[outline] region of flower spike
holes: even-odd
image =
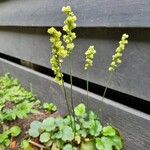
[[[50,61],[51,63],[52,69],[54,72],[55,76],[55,80],[58,84],[62,85],[63,79],[63,75],[61,71],[61,67],[63,60],[67,55],[67,51],[65,50],[63,45],[62,44],[61,39],[60,39],[62,34],[60,33],[62,32],[58,31],[53,27],[52,26],[49,30],[48,28],[48,32],[51,36],[50,39],[50,41],[52,44],[52,53],[53,55]]]
[[[75,32],[72,32],[72,30],[76,28],[76,23],[75,23],[77,19],[77,18],[72,11],[70,6],[66,6],[68,7],[63,7],[62,10],[67,16],[66,20],[64,21],[64,25],[63,29],[66,33],[63,37],[63,39],[66,44],[66,48],[68,56],[69,56],[74,48],[75,44],[74,46],[73,40],[77,37],[76,36]]]
[[[128,44],[128,40],[127,40],[129,36],[127,34],[123,34],[120,42],[119,43],[119,47],[114,51],[116,52],[112,57],[112,61],[108,70],[111,72],[115,71],[118,66],[122,61],[121,62],[121,58],[125,49],[126,44]]]
[[[96,53],[96,49],[95,51],[94,46],[90,46],[86,52],[85,53],[86,57],[86,61],[84,69],[86,70],[90,68],[92,65],[93,67],[93,62],[94,54]]]

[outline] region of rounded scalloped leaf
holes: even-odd
[[[38,130],[42,127],[42,123],[39,121],[34,121],[30,124],[30,128],[37,129]]]
[[[63,132],[62,136],[62,140],[65,141],[72,141],[74,138],[74,134],[72,128],[68,126],[65,126],[62,131]]]
[[[36,129],[30,128],[28,132],[30,136],[35,138],[39,136],[40,134],[38,130],[39,129],[34,128]]]
[[[12,137],[14,137],[18,136],[21,132],[21,128],[18,126],[14,126],[10,128],[10,133]]]
[[[123,147],[123,142],[121,138],[122,137],[120,137],[116,135],[112,137],[110,137],[113,143],[113,145],[116,149],[117,150],[121,150]]]
[[[74,150],[73,146],[70,144],[68,144],[64,146],[62,150]]]
[[[116,131],[113,127],[109,126],[107,126],[103,128],[102,133],[104,136],[115,136],[116,135]]]
[[[113,143],[112,140],[108,137],[101,137],[101,141],[103,144],[105,148],[104,150],[113,150],[112,145],[113,147]]]
[[[92,111],[89,111],[89,120],[93,119],[92,120],[98,119],[97,115]]]
[[[89,131],[91,135],[96,136],[98,136],[100,133],[102,129],[102,126],[98,120],[91,120],[91,123]]]
[[[50,134],[47,132],[45,132],[41,134],[40,137],[40,142],[45,143],[49,141],[50,139]]]
[[[61,130],[55,133],[50,137],[53,139],[61,139],[63,135],[63,134]]]
[[[104,145],[100,138],[96,138],[96,146],[97,150],[105,150],[105,149]]]
[[[42,123],[42,127],[47,131],[51,131],[55,129],[56,128],[55,119],[51,117],[44,119]]]
[[[21,143],[21,148],[23,148],[24,149],[29,147],[29,145],[30,145],[28,140],[23,140]]]
[[[43,106],[44,109],[48,111],[56,111],[57,109],[57,107],[52,103],[44,103]]]
[[[81,103],[82,104],[80,104],[74,108],[75,114],[77,116],[82,117],[85,113],[86,112],[85,105]]]
[[[0,143],[3,143],[7,138],[8,140],[8,133],[7,135],[4,131],[4,133],[1,133],[0,136]]]
[[[60,128],[60,129],[64,127],[64,119],[62,118],[56,118],[55,121],[56,126]]]
[[[80,134],[84,139],[87,135],[87,131],[84,129],[83,129],[79,131]]]
[[[9,147],[7,146],[9,146],[11,142],[10,139],[6,139],[5,142],[5,146]]]

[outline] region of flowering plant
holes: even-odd
[[[75,46],[73,42],[76,37],[76,33],[72,30],[76,28],[76,23],[77,18],[72,11],[71,6],[62,7],[62,11],[68,16],[64,22],[63,31],[65,32],[64,36],[60,31],[58,31],[53,27],[49,28],[47,32],[51,35],[50,40],[52,44],[52,52],[51,65],[55,75],[55,81],[60,85],[62,85],[68,110],[69,115],[65,117],[60,119],[62,124],[60,128],[54,128],[54,132],[58,131],[55,138],[51,138],[50,132],[47,140],[51,140],[50,145],[51,147],[55,146],[55,149],[60,150],[76,150],[78,147],[81,150],[122,150],[123,146],[123,142],[122,138],[119,133],[118,130],[110,125],[103,127],[95,114],[91,111],[87,112],[85,108],[86,108],[84,104],[80,104],[74,108],[72,96],[71,94],[71,107],[65,88],[63,78],[63,74],[61,68],[63,61],[66,57],[71,57],[72,52]],[[121,62],[121,58],[126,45],[128,42],[127,37],[128,39],[128,34],[123,34],[120,42],[118,47],[115,52],[116,52],[112,57],[112,61],[108,69],[110,73],[110,77],[107,84],[102,97],[102,101],[104,99],[108,86],[112,78],[111,78],[116,69]],[[89,69],[93,66],[94,56],[96,52],[94,46],[89,46],[88,50],[85,53],[85,63],[84,68],[87,73],[87,101],[88,99],[88,85],[89,87],[88,80],[88,75]],[[71,92],[72,90],[72,74],[71,70],[70,72]],[[56,126],[55,122],[57,122],[57,117],[53,122]],[[72,139],[68,139],[69,136]],[[37,135],[40,136],[40,133]]]

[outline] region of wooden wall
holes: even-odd
[[[85,80],[86,75],[83,69],[84,63],[85,62],[84,53],[90,45],[94,45],[97,51],[93,67],[90,72],[89,78],[91,83],[105,86],[108,76],[108,67],[111,61],[111,57],[115,49],[118,45],[120,38],[123,33],[129,34],[129,43],[123,57],[123,62],[116,72],[110,89],[132,96],[139,98],[148,104],[150,100],[150,28],[150,0],[126,0],[124,1],[116,0],[38,0],[0,0],[0,55],[4,54],[18,59],[27,61],[50,69],[49,61],[51,45],[49,42],[49,36],[47,32],[48,27],[54,26],[61,30],[65,16],[61,12],[61,7],[64,6],[70,5],[78,18],[76,33],[77,31],[76,47],[73,53],[73,76]],[[135,150],[139,149],[144,150],[148,150],[150,146],[150,116],[144,113],[114,102],[111,100],[106,99],[104,105],[105,109],[99,116],[104,118],[104,122],[110,122],[122,131],[126,140],[125,150]],[[52,78],[21,66],[3,59],[0,59],[0,74],[4,74],[5,72],[9,72],[20,80],[25,87],[29,88],[30,83],[33,84],[34,92],[44,101],[50,100],[54,102],[60,107],[63,113],[65,110],[65,106],[61,91],[58,86],[54,83]],[[101,104],[100,97],[91,92],[90,107],[98,112]],[[85,91],[75,87],[74,90],[74,96],[78,104],[80,100],[85,99]],[[64,73],[68,74],[68,69],[64,64],[63,69]],[[127,103],[130,103],[131,99],[126,99]],[[69,85],[65,84],[68,88],[69,91]]]
[[[141,112],[125,106],[112,101],[112,100],[105,99],[104,101],[101,101],[101,97],[92,93],[89,93],[89,99],[87,102],[86,95],[86,91],[83,90],[77,87],[73,87],[73,97],[75,104],[77,104],[84,100],[84,103],[89,105],[89,109],[94,110],[97,115],[99,116],[102,121],[103,124],[109,123],[116,127],[120,130],[124,137],[125,141],[125,150],[138,150],[136,149],[144,150],[148,150],[150,145],[150,133],[149,135],[150,127],[150,116]],[[32,83],[32,89],[34,93],[38,95],[39,99],[43,101],[50,101],[56,104],[63,115],[67,111],[61,88],[52,80],[54,79],[50,77],[29,69],[3,59],[0,59],[0,74],[4,74],[4,73],[9,71],[9,72],[12,76],[16,78],[17,77],[26,88],[30,88],[30,87]],[[65,84],[66,88],[68,93],[71,85]],[[100,109],[103,104],[103,110],[101,113]]]
[[[150,0],[127,0],[123,1],[117,0],[0,0],[0,14],[1,18],[0,20],[0,24],[4,26],[58,26],[62,25],[64,19],[62,14],[60,10],[61,10],[62,6],[69,5],[73,8],[79,19],[78,24],[79,27],[149,27],[150,21],[150,17],[149,15],[150,11],[149,7],[150,7]]]

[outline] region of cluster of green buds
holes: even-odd
[[[50,41],[52,44],[52,57],[50,61],[51,65],[55,75],[55,80],[58,84],[62,85],[63,81],[63,73],[61,72],[61,68],[63,60],[66,56],[70,56],[69,55],[72,51],[74,47],[74,45],[73,41],[76,37],[76,34],[73,32],[72,31],[75,27],[76,29],[76,24],[75,22],[77,19],[73,12],[72,11],[70,6],[66,6],[68,7],[63,7],[62,10],[67,16],[66,20],[64,21],[64,25],[63,30],[67,33],[63,36],[63,40],[66,44],[66,47],[64,47],[62,42],[61,40],[62,34],[59,30],[58,32],[54,27],[50,27],[52,28],[48,29],[48,33],[51,35],[50,40]]]
[[[119,47],[114,51],[116,52],[112,57],[112,61],[110,65],[109,70],[111,72],[115,71],[118,66],[122,61],[121,62],[121,58],[125,49],[126,44],[128,44],[128,40],[127,40],[129,36],[127,34],[123,34],[120,42],[119,43]]]
[[[55,76],[55,80],[58,84],[62,85],[63,81],[63,75],[61,71],[61,66],[63,61],[63,57],[64,59],[67,55],[67,52],[62,44],[61,39],[61,35],[62,35],[60,31],[57,31],[54,27],[50,27],[52,28],[48,29],[48,33],[51,35],[50,40],[50,41],[52,44],[52,57],[50,61],[52,68],[52,69],[54,72]]]
[[[48,29],[48,33],[51,35],[50,40],[50,41],[52,44],[52,55],[53,55],[50,61],[51,65],[55,75],[55,80],[58,84],[62,85],[63,81],[63,73],[61,72],[61,68],[63,60],[67,55],[68,57],[70,53],[71,55],[72,49],[73,51],[74,45],[73,41],[76,37],[76,35],[72,30],[77,27],[76,26],[75,20],[76,22],[77,18],[72,11],[70,6],[66,6],[68,7],[63,7],[62,10],[67,16],[66,20],[64,21],[64,25],[63,29],[66,33],[67,34],[63,35],[63,40],[66,44],[66,47],[64,47],[62,42],[61,39],[62,34],[59,30],[58,32],[54,27],[50,27],[52,28]]]
[[[93,64],[94,53],[95,54],[96,53],[96,49],[95,51],[94,46],[90,46],[86,52],[85,53],[86,57],[86,61],[84,69],[86,70],[90,68]]]
[[[76,28],[76,23],[75,23],[77,19],[77,18],[72,11],[70,6],[66,6],[68,7],[63,7],[62,10],[67,16],[66,20],[64,22],[63,32],[64,30],[66,33],[63,37],[63,39],[66,44],[66,49],[68,53],[67,53],[69,57],[69,53],[70,55],[72,51],[73,50],[75,45],[74,45],[73,41],[76,37],[76,36],[75,32],[72,32],[72,30]]]

